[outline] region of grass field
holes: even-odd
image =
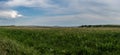
[[[120,28],[88,28],[28,28],[10,27],[1,27],[0,30],[0,55],[120,55]]]

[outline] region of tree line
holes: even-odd
[[[81,27],[120,27],[120,25],[80,25],[82,26],[78,26]]]

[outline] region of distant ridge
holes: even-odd
[[[20,28],[24,27],[35,28],[77,28],[90,27],[120,27],[120,25],[87,25],[75,26],[39,26],[35,25],[37,26],[33,25],[27,25],[29,26],[25,25],[27,26],[21,26],[11,25],[7,25],[5,26],[0,26],[1,27],[22,27]]]

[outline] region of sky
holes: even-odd
[[[120,0],[0,0],[0,25],[30,25],[47,26],[73,26],[86,25],[109,24],[120,24],[120,9],[119,4],[120,6]]]

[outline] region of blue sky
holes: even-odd
[[[0,25],[32,25],[49,26],[70,26],[83,25],[100,24],[120,24],[120,9],[119,4],[120,6],[120,1],[118,0],[0,0]]]

